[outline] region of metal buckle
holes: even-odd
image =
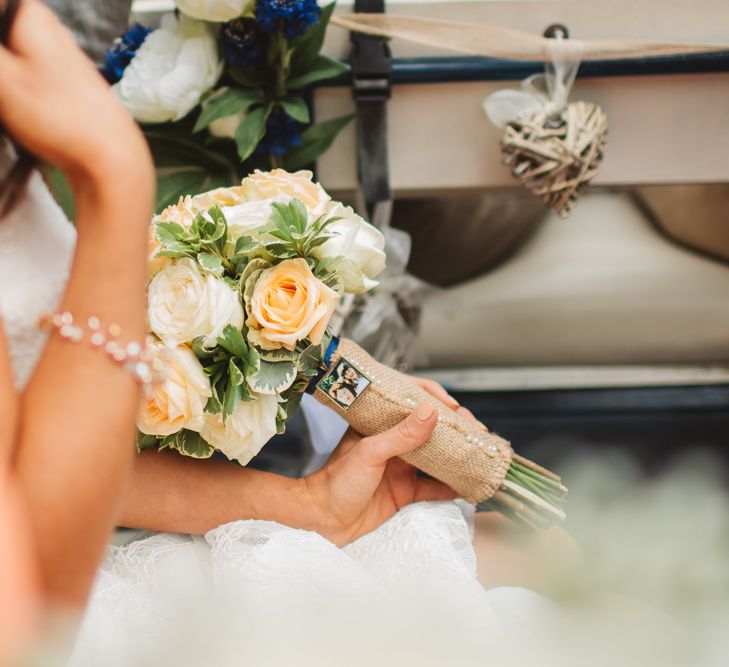
[[[391,96],[391,80],[392,58],[388,41],[380,37],[358,33],[352,33],[351,40],[353,45],[352,54],[352,82],[353,96],[356,102],[386,102]]]

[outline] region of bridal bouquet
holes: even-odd
[[[306,87],[347,72],[347,65],[320,53],[334,3],[320,8],[316,0],[175,0],[177,12],[164,15],[155,30],[135,24],[109,48],[102,71],[120,101],[141,125],[158,166],[165,169],[158,179],[158,211],[183,195],[219,185],[231,185],[256,168],[285,167],[291,171],[315,162],[351,118],[351,114],[313,124],[306,97]]]
[[[174,449],[195,458],[208,458],[217,450],[245,466],[275,433],[281,433],[306,390],[335,410],[362,435],[373,435],[397,425],[420,401],[429,401],[438,410],[439,421],[428,443],[403,457],[418,468],[450,485],[468,500],[496,509],[523,523],[542,527],[563,516],[561,506],[566,490],[555,475],[514,454],[508,442],[479,425],[464,420],[401,373],[379,364],[354,342],[331,335],[331,320],[341,296],[371,290],[385,265],[384,237],[350,208],[332,200],[307,171],[291,173],[278,169],[268,172],[256,171],[238,186],[185,197],[153,220],[148,293],[148,321],[152,347],[159,350],[165,366],[164,378],[149,388],[138,420],[140,448]]]

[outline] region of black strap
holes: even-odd
[[[367,216],[378,228],[388,225],[391,206],[387,143],[387,102],[391,94],[391,66],[392,60],[388,42],[386,38],[353,32],[351,36],[352,46],[352,89],[356,106],[358,175],[360,190]],[[384,13],[384,0],[355,0],[355,13]]]

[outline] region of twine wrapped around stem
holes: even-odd
[[[366,436],[378,434],[392,428],[409,415],[418,403],[426,401],[433,405],[438,415],[438,422],[432,435],[425,444],[401,458],[429,475],[446,483],[469,502],[500,511],[523,525],[544,528],[565,517],[561,506],[567,491],[557,476],[514,453],[509,442],[480,425],[468,421],[421,388],[405,375],[379,363],[352,341],[343,338],[327,360],[325,375],[317,384],[314,393],[315,398],[336,411],[359,433]]]

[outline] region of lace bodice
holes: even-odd
[[[9,345],[16,386],[21,389],[27,382],[39,358],[47,337],[37,326],[38,316],[57,308],[67,280],[75,244],[75,230],[53,198],[39,174],[34,174],[30,181],[27,193],[19,205],[0,222],[0,309]]]

